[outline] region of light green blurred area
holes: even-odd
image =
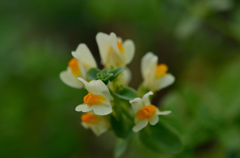
[[[135,58],[129,66],[133,75],[130,85],[135,88],[141,83],[140,64],[141,57],[150,50],[158,55],[160,63],[166,63],[169,67],[170,72],[175,75],[176,81],[172,86],[157,93],[153,101],[154,105],[159,105],[162,110],[172,110],[172,114],[161,118],[181,134],[184,145],[183,151],[176,155],[160,155],[153,152],[141,145],[136,135],[128,150],[122,157],[137,158],[153,157],[174,158],[240,158],[240,43],[240,1],[234,0],[201,0],[197,1],[177,0],[128,0],[116,1],[104,0],[74,1],[41,0],[34,1],[24,0],[20,1],[12,0],[10,1],[0,1],[0,130],[0,157],[47,158],[88,158],[92,157],[105,158],[113,156],[115,137],[112,132],[108,132],[97,138],[90,130],[85,130],[80,124],[80,114],[74,111],[75,107],[82,102],[82,98],[87,91],[70,88],[59,80],[59,73],[66,69],[68,62],[71,58],[71,51],[75,50],[79,43],[86,43],[101,67],[98,49],[95,39],[97,32],[115,33],[125,39],[131,39],[135,42],[136,50]]]

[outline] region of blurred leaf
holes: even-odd
[[[178,135],[170,128],[164,123],[160,120],[159,121],[156,125],[153,126],[149,125],[139,132],[139,136],[142,143],[147,147],[153,151],[160,153],[170,154],[174,154],[179,153],[182,149],[183,146],[181,141]]]
[[[111,126],[113,130],[117,137],[122,138],[126,138],[131,131],[131,128],[127,122],[128,122],[126,118],[123,116],[125,116],[122,110],[119,105],[115,105],[114,108],[115,113],[116,111],[116,116],[111,115],[110,120]]]
[[[114,156],[115,158],[119,158],[126,150],[128,147],[130,143],[132,134],[129,134],[127,138],[125,139],[118,138],[116,141],[116,144],[114,152]]]

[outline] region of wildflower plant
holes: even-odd
[[[89,93],[78,102],[84,102],[75,108],[76,111],[81,113],[81,123],[85,128],[89,128],[98,136],[107,131],[113,131],[117,138],[115,150],[115,157],[119,157],[127,148],[132,139],[133,135],[137,133],[141,142],[147,147],[152,150],[161,153],[175,154],[181,150],[182,144],[178,135],[168,124],[164,122],[164,115],[168,115],[172,111],[160,111],[156,106],[151,104],[151,100],[154,93],[172,84],[175,80],[174,76],[169,73],[167,65],[163,64],[158,64],[158,57],[149,51],[141,60],[141,70],[143,81],[139,86],[137,91],[134,89],[128,86],[128,84],[131,78],[131,71],[126,67],[133,59],[135,52],[135,46],[133,40],[126,40],[124,41],[114,33],[110,33],[110,35],[103,33],[97,33],[96,40],[99,48],[103,69],[98,69],[96,62],[89,49],[85,44],[79,44],[76,50],[71,53],[73,57],[68,64],[67,70],[60,73],[60,78],[65,84],[74,88],[85,88]]]

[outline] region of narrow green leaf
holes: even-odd
[[[115,112],[116,116],[111,115],[110,120],[111,126],[113,130],[117,137],[122,138],[126,138],[131,131],[132,126],[129,123],[129,122],[125,116],[124,112],[123,111],[119,105],[115,105],[113,108],[114,112]]]
[[[117,158],[118,158],[125,152],[129,145],[131,141],[132,135],[133,134],[129,134],[127,138],[125,139],[118,138],[116,141],[116,144],[114,152],[114,157]]]
[[[182,144],[181,140],[177,134],[168,126],[160,120],[159,121],[155,126],[149,125],[139,132],[139,136],[141,141],[145,146],[154,151],[159,153],[170,154],[174,154],[179,153],[182,149]]]
[[[110,79],[111,81],[115,79],[117,77],[118,77],[119,74],[123,71],[124,71],[124,68],[119,68],[112,70],[109,72],[113,74],[113,75]]]
[[[97,73],[98,73],[102,70],[100,70],[96,68],[91,68],[87,73],[87,78],[90,78],[88,79],[93,80],[97,78]]]
[[[138,95],[137,91],[132,88],[129,87],[125,87],[124,86],[120,87],[116,92],[113,92],[113,94],[114,96],[119,98],[122,99],[127,100],[131,100],[138,97]]]

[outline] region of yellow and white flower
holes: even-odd
[[[150,52],[149,52],[142,58],[141,65],[141,71],[143,78],[144,81],[143,82],[144,87],[154,92],[164,88],[170,85],[175,81],[175,77],[172,75],[168,73],[167,74],[168,69],[167,65],[163,64],[159,64],[158,66],[158,57],[152,53]]]
[[[79,105],[74,109],[79,112],[81,111],[84,112],[88,112],[92,110],[97,115],[107,115],[111,113],[112,111],[112,107],[110,101],[110,93],[108,87],[100,80],[93,80],[89,82],[89,83],[82,78],[78,78],[85,86],[85,87],[89,93],[83,98],[84,103]]]
[[[101,32],[97,34],[96,39],[99,49],[101,58],[102,60],[102,64],[107,68],[111,68],[112,65],[115,68],[124,67],[131,62],[134,56],[135,50],[135,46],[132,40],[129,40],[129,39],[123,42],[122,43],[122,39],[117,37],[115,33],[110,33],[110,35]]]
[[[106,131],[110,128],[109,118],[106,116],[101,116],[97,115],[92,112],[87,112],[89,113],[82,114],[81,117],[81,122],[82,120],[81,124],[82,124],[84,128],[88,129],[88,128],[92,129],[93,132],[98,136]]]
[[[147,126],[148,122],[152,125],[155,125],[158,121],[159,120],[158,115],[166,115],[172,112],[170,111],[162,111],[164,112],[159,111],[157,107],[151,104],[150,99],[149,101],[149,96],[154,94],[150,91],[144,95],[142,99],[140,98],[136,98],[132,100],[130,100],[130,102],[132,106],[132,108],[135,114],[135,119],[134,121],[136,125],[133,127],[133,131],[136,132],[137,132],[142,129],[146,126]]]
[[[94,67],[98,67],[97,66],[96,62],[87,46],[84,44],[79,44],[79,45],[76,50],[72,52],[73,57],[68,64],[67,70],[60,73],[60,79],[66,84],[74,88],[81,88],[84,86],[81,81],[80,81],[76,78],[81,77],[87,80],[86,74],[88,70]]]

